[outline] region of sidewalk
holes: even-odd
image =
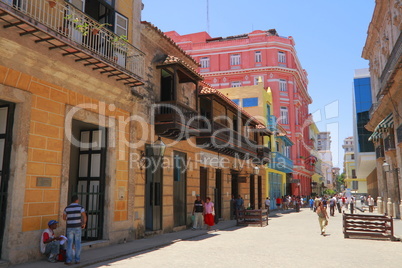
[[[130,242],[86,250],[82,251],[81,256],[81,263],[77,265],[71,265],[76,268],[83,267],[93,264],[106,261],[136,253],[161,247],[167,246],[176,242],[193,238],[207,234],[213,235],[214,231],[200,230],[193,230],[190,229],[186,230],[159,235],[148,238],[135,240]],[[21,264],[12,267],[23,268],[47,268],[68,267],[61,262],[55,263],[50,263],[44,259],[39,261]],[[236,220],[228,220],[226,221],[222,221],[213,227],[213,230],[225,230],[236,227]]]
[[[194,231],[190,229],[182,231],[158,235],[148,238],[135,240],[130,242],[85,250],[81,253],[81,264],[71,266],[74,267],[84,267],[126,256],[137,253],[164,247],[180,241],[183,241],[202,236],[207,235],[206,238],[215,236],[215,231],[199,230]],[[44,260],[12,266],[19,268],[29,268],[33,267],[44,268],[68,267],[61,262],[55,263],[50,263],[43,259]],[[243,228],[245,227],[237,227],[235,220],[220,221],[213,230],[231,231]],[[294,209],[287,210],[274,210],[270,212],[270,219],[273,220],[283,217],[288,217],[284,214],[293,214],[293,218],[298,216]],[[394,219],[394,236],[402,238],[402,220]],[[340,225],[337,229],[338,232],[343,232]],[[342,220],[338,217],[338,213],[335,214],[340,222]],[[367,212],[363,213],[358,214],[373,214]],[[289,219],[284,219],[285,221],[289,221]],[[303,210],[308,210],[305,207]]]

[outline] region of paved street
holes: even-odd
[[[270,219],[269,226],[264,228],[256,227],[239,228],[235,227],[226,230],[214,232],[192,239],[180,241],[168,246],[132,255],[112,261],[97,264],[90,267],[218,267],[315,267],[319,266],[324,267],[401,267],[402,255],[402,242],[396,242],[361,239],[343,239],[341,214],[331,217],[327,230],[328,236],[324,237],[320,235],[316,214],[307,209],[303,209],[300,213],[280,214]]]

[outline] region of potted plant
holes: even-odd
[[[100,29],[106,26],[112,26],[112,24],[106,23],[102,23],[104,24],[100,24],[98,25],[93,27],[92,30],[92,34],[96,35],[97,34],[99,33]]]

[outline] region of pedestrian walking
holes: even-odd
[[[341,198],[344,210],[346,209],[347,210],[348,209],[347,204],[347,198],[346,200],[345,196],[341,196],[343,197]]]
[[[330,204],[330,215],[333,216],[334,216],[336,203],[336,199],[335,195],[330,199],[329,204],[330,202],[329,206]]]
[[[236,201],[237,201],[234,194],[233,196],[232,194],[232,198],[230,203],[231,219],[231,220],[236,219]]]
[[[324,207],[322,202],[320,201],[318,206],[317,209],[316,214],[317,212],[320,227],[321,235],[325,236],[325,229],[328,224],[328,220],[329,218],[326,210]]]
[[[194,220],[192,229],[194,230],[198,229],[202,229],[203,225],[204,204],[204,203],[201,199],[199,194],[196,195],[196,201],[195,199],[192,213],[193,217],[194,215]]]
[[[342,197],[341,199],[338,195],[337,204],[337,208],[339,213],[342,213],[341,209],[343,204],[342,203]]]
[[[207,196],[206,201],[204,204],[204,221],[208,226],[207,225],[207,230],[211,230],[211,226],[215,225],[214,224],[214,214],[215,216],[214,207],[214,203],[212,202],[210,197],[208,197]]]
[[[242,210],[244,206],[244,201],[241,196],[242,195],[238,195],[238,198],[236,200],[236,210]]]
[[[283,210],[287,210],[288,208],[288,200],[286,196],[282,196],[282,208]]]
[[[86,227],[87,219],[84,207],[79,204],[79,199],[77,195],[73,195],[71,199],[71,204],[66,207],[63,213],[63,220],[65,220],[67,225],[66,233],[67,239],[67,246],[66,259],[65,264],[70,265],[72,264],[73,257],[74,257],[76,265],[80,263],[81,243],[82,229]],[[73,256],[73,248],[73,244],[75,249],[75,256]]]
[[[267,197],[265,201],[265,207],[267,210],[267,215],[269,215],[270,209],[270,204],[271,200],[270,202],[270,197]]]
[[[309,200],[309,204],[310,210],[313,210],[314,206],[314,199],[311,197]]]
[[[328,203],[326,198],[324,196],[322,199],[323,208],[324,207],[326,211],[327,209],[327,203]]]
[[[319,196],[316,196],[315,200],[314,201],[314,212],[316,212],[316,208],[317,209],[319,204],[321,200],[320,200]]]
[[[276,205],[278,210],[279,210],[281,205],[282,200],[279,196],[277,199],[276,197]]]
[[[367,199],[368,204],[369,208],[369,212],[373,212],[374,210],[374,200],[371,196],[370,194]]]

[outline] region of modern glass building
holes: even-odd
[[[374,144],[367,139],[373,134],[364,127],[369,120],[369,111],[372,105],[371,87],[371,83],[370,76],[368,69],[359,69],[355,70],[354,85],[354,99],[356,116],[357,132],[357,139],[356,148],[358,152],[374,152]]]

